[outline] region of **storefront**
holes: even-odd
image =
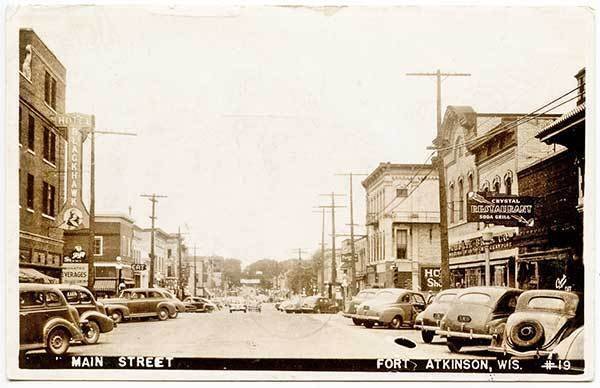
[[[117,263],[111,262],[99,262],[94,263],[95,271],[95,279],[94,288],[97,297],[102,297],[106,296],[111,297],[119,294],[119,285],[123,284],[125,288],[131,288],[135,286],[133,271],[130,265],[125,264],[121,264],[119,269]]]
[[[567,248],[535,252],[526,253],[519,256],[517,263],[517,281],[520,288],[525,289],[553,289],[575,291],[583,291],[584,286],[583,281],[583,266],[581,260],[574,260],[572,250]]]

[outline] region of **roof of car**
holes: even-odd
[[[459,295],[463,295],[469,293],[481,293],[489,295],[495,298],[501,297],[504,293],[511,291],[520,292],[523,291],[515,288],[495,286],[480,286],[476,287],[470,287],[463,289],[459,289]]]
[[[79,285],[67,284],[57,284],[56,287],[62,290],[70,289],[75,290],[82,290],[89,291],[88,289],[84,287]]]
[[[40,291],[45,290],[43,291],[56,290],[58,288],[56,284],[51,284],[31,283],[20,283],[19,285],[20,291],[33,291],[38,290]]]

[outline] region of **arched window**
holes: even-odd
[[[504,182],[505,184],[505,190],[506,194],[511,195],[512,195],[512,186],[513,180],[512,173],[510,170],[505,176]]]
[[[468,182],[468,192],[472,192],[474,188],[474,184],[473,175],[471,172],[468,176],[467,180]]]
[[[489,192],[490,188],[490,186],[489,181],[485,181],[482,185],[481,187],[481,191],[483,191],[485,193]]]
[[[496,193],[500,193],[501,187],[501,180],[499,176],[496,176],[493,181],[493,191]]]
[[[463,220],[464,206],[464,194],[463,181],[461,178],[458,182],[458,193],[459,197],[458,202],[458,220],[461,221]]]
[[[450,223],[454,223],[455,219],[454,212],[454,186],[455,185],[451,184],[449,190],[449,196],[448,201],[449,205],[448,212],[449,210]]]

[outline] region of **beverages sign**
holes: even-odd
[[[70,114],[61,114],[57,115],[55,120],[57,127],[66,127],[68,132],[66,184],[67,192],[66,198],[58,217],[59,227],[66,230],[75,230],[89,227],[89,215],[83,203],[82,197],[83,167],[82,159],[83,145],[86,135],[86,131],[91,129],[94,123],[93,116],[76,113]]]
[[[420,282],[422,291],[439,291],[441,288],[441,281],[440,266],[422,266],[420,269]]]
[[[534,225],[534,206],[535,198],[487,193],[483,193],[469,192],[467,196],[467,221],[472,222],[481,222],[491,224],[509,226],[525,226],[530,227]]]
[[[88,263],[63,263],[62,272],[62,283],[69,284],[84,286],[87,286],[88,282]]]

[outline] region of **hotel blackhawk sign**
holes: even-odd
[[[481,222],[491,224],[509,226],[524,226],[531,227],[534,223],[534,207],[535,197],[528,197],[496,194],[487,192],[483,193],[469,192],[467,195],[467,222]]]

